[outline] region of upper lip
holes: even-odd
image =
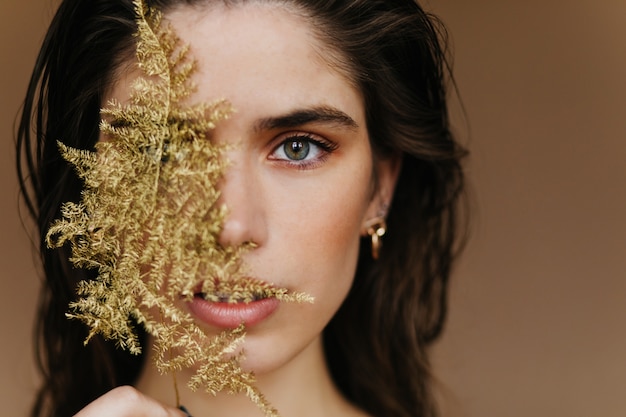
[[[275,298],[281,301],[313,303],[314,299],[311,295],[304,293],[290,291],[284,288],[278,287],[265,281],[247,276],[226,280],[220,280],[216,278],[207,279],[203,280],[192,287],[188,287],[181,292],[181,296],[189,300],[195,297],[200,296],[205,299],[213,302],[244,303],[248,303],[269,298]]]
[[[210,293],[198,292],[193,294],[196,296],[200,296],[206,300],[214,302],[230,303],[247,302],[257,301],[269,297],[264,294],[260,293],[233,294],[226,292],[218,292]]]
[[[276,287],[264,281],[249,277],[242,277],[237,279],[227,280],[220,280],[216,278],[206,279],[200,282],[193,287],[190,292],[187,291],[183,292],[183,296],[202,296],[204,299],[215,302],[227,302],[231,303],[244,302],[250,302],[273,297],[284,292]]]

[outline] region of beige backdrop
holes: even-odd
[[[450,322],[445,336],[435,349],[435,363],[447,416],[477,417],[492,416],[522,417],[587,416],[620,417],[626,415],[626,221],[626,53],[626,3],[622,0],[525,0],[430,0],[429,7],[448,23],[454,42],[456,76],[470,122],[464,123],[457,108],[454,112],[459,131],[474,153],[468,169],[473,183],[474,205],[478,212],[474,220],[473,237],[453,282]],[[35,386],[31,362],[31,330],[38,276],[17,213],[17,189],[13,166],[11,126],[42,36],[56,0],[0,0],[0,48],[1,120],[0,181],[4,197],[0,203],[2,217],[0,310],[2,337],[0,394],[3,416],[24,416]]]

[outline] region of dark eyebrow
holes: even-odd
[[[350,129],[355,130],[360,126],[349,116],[345,113],[335,108],[326,106],[320,106],[307,109],[298,109],[286,114],[274,117],[269,117],[261,119],[255,123],[255,131],[291,128],[295,128],[310,123],[327,123],[336,124]]]

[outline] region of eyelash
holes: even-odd
[[[302,132],[293,132],[281,136],[283,137],[279,144],[275,147],[273,149],[268,159],[276,161],[285,164],[289,167],[294,167],[300,170],[314,169],[325,161],[331,153],[332,153],[338,148],[337,144],[313,134]],[[298,142],[305,142],[318,148],[321,155],[316,156],[313,160],[301,159],[303,160],[293,160],[286,158],[279,158],[275,157],[275,154],[280,151],[285,152],[284,147],[287,143]]]

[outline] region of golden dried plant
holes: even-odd
[[[178,300],[191,300],[200,290],[207,299],[214,301],[247,302],[260,297],[275,297],[282,301],[311,302],[312,298],[306,294],[289,292],[265,282],[248,278],[240,257],[251,245],[223,246],[217,241],[228,210],[218,204],[219,192],[217,186],[227,165],[226,146],[212,143],[210,135],[216,124],[230,115],[232,110],[227,100],[185,105],[195,88],[191,80],[195,65],[186,46],[182,46],[171,28],[163,24],[160,11],[145,5],[142,0],[134,0],[137,17],[136,56],[141,75],[134,81],[128,102],[110,101],[102,111],[103,119],[100,126],[102,137],[93,151],[74,149],[59,143],[61,154],[75,169],[84,182],[81,201],[63,203],[62,217],[51,225],[47,237],[49,247],[59,247],[69,242],[72,251],[71,262],[77,267],[98,270],[96,279],[80,282],[76,291],[81,298],[70,305],[69,317],[83,320],[92,329],[85,343],[98,332],[136,355],[141,352],[135,326],[143,326],[154,338],[157,369],[165,373],[193,366],[195,371],[188,384],[193,390],[202,387],[212,395],[218,392],[243,393],[256,403],[266,416],[277,416],[276,411],[254,385],[254,375],[240,368],[241,353],[235,354],[245,336],[244,326],[224,331],[216,337],[209,337],[196,325],[189,314],[175,305]]]

